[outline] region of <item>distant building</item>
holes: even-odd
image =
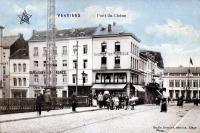
[[[16,52],[11,55],[10,60],[10,93],[10,97],[13,98],[27,98],[31,97],[31,90],[29,88],[29,68],[30,70],[29,61],[28,50],[27,48],[23,48],[16,51]]]
[[[2,57],[1,62],[2,60],[2,70],[3,80],[2,84],[3,90],[3,97],[7,97],[6,98],[10,97],[10,74],[9,69],[10,71],[9,66],[10,68],[9,60],[10,56],[19,49],[25,47],[26,45],[26,41],[24,39],[22,34],[17,34],[19,35],[11,36],[3,36],[2,41],[2,54],[1,52]]]
[[[163,82],[163,87],[166,88],[168,94],[171,98],[176,99],[181,96],[183,95],[186,99],[187,96],[189,99],[195,98],[199,98],[200,96],[200,67],[185,67],[181,66],[179,67],[167,67],[164,69]]]

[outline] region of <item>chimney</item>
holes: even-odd
[[[113,22],[113,26],[116,26],[116,22]]]
[[[111,24],[108,24],[108,32],[111,32],[112,30]]]

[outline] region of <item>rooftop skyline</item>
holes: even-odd
[[[121,25],[127,31],[136,35],[141,40],[139,48],[161,52],[164,62],[165,67],[170,66],[189,66],[189,59],[192,58],[194,66],[200,66],[200,49],[199,45],[200,39],[200,14],[199,10],[200,4],[200,0],[193,0],[189,1],[185,0],[176,0],[172,1],[168,0],[164,1],[158,0],[133,0],[135,1],[127,0],[103,0],[99,1],[91,0],[82,0],[78,1],[68,0],[69,1],[61,0],[56,0],[56,28],[61,29],[98,26],[99,24],[106,25],[116,22],[116,25]],[[2,0],[0,4],[5,5],[0,8],[0,25],[4,27],[4,35],[10,35],[22,33],[27,41],[30,38],[33,30],[46,30],[47,14],[47,5],[46,0],[42,1],[38,0]],[[21,24],[17,15],[19,15],[25,10],[33,16],[30,19],[30,24],[25,23]],[[80,17],[58,17],[58,14],[80,14]],[[118,14],[123,16],[119,17],[102,17],[103,14],[109,15]]]

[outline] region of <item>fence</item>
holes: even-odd
[[[28,112],[35,111],[36,109],[36,99],[34,98],[0,98],[0,114],[11,113],[24,112]],[[51,109],[59,109],[72,106],[71,105],[71,99],[69,98],[53,98],[52,100],[52,104]],[[78,106],[88,106],[88,98],[86,97],[77,97],[78,101]],[[45,106],[43,106],[43,110],[45,110]]]

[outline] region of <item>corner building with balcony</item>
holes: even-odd
[[[139,88],[133,85],[138,85],[139,77],[139,59],[140,61],[139,52],[139,45],[140,41],[134,34],[125,32],[123,28],[123,27],[116,25],[116,23],[111,24],[113,25],[109,24],[106,28],[100,25],[97,29],[97,30],[93,36],[93,85],[92,90],[96,92],[96,93],[101,92],[107,90],[112,94],[119,94],[130,95],[135,94],[136,89],[139,89]],[[140,91],[142,89],[140,86]]]

